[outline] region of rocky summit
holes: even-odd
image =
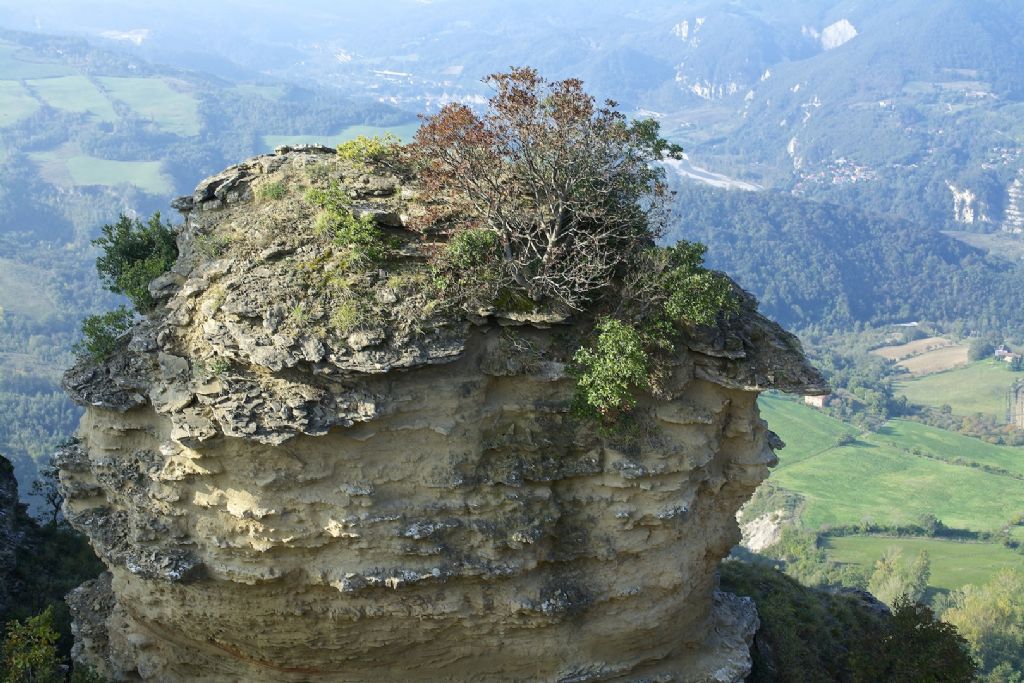
[[[767,475],[780,443],[759,417],[756,398],[765,389],[818,394],[826,389],[793,336],[759,315],[751,297],[720,326],[689,329],[659,396],[640,396],[634,429],[609,435],[570,411],[575,382],[566,370],[584,321],[546,313],[481,309],[457,315],[424,293],[431,236],[407,227],[423,209],[411,178],[341,158],[332,148],[298,146],[251,159],[205,181],[173,205],[184,214],[177,264],[149,287],[158,309],[134,326],[105,361],[84,360],[64,377],[66,390],[86,410],[78,437],[60,456],[67,519],[88,536],[109,572],[72,593],[77,657],[114,681],[741,681],[750,671],[749,645],[759,623],[753,602],[717,591],[717,565],[739,539],[735,513]],[[331,183],[343,189],[356,216],[371,216],[394,249],[386,264],[352,271],[333,241],[318,233],[316,211],[305,190]]]

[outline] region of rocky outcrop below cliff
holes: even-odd
[[[796,339],[757,313],[752,299],[720,327],[691,329],[678,349],[660,397],[640,396],[634,429],[608,437],[569,411],[574,383],[565,370],[582,323],[559,316],[479,310],[459,318],[445,314],[410,286],[431,245],[402,226],[417,210],[415,193],[396,178],[341,161],[331,149],[282,149],[228,169],[174,204],[185,214],[176,266],[150,286],[161,307],[121,341],[119,351],[102,363],[82,363],[65,376],[66,389],[86,410],[79,437],[61,458],[67,518],[89,537],[110,573],[73,595],[78,656],[114,680],[214,681],[739,681],[750,669],[749,646],[758,622],[753,602],[717,592],[717,564],[740,538],[734,514],[767,474],[779,442],[758,415],[756,395],[769,387],[810,394],[826,390],[820,376],[806,364]],[[371,215],[396,242],[396,259],[347,279],[343,287],[323,285],[336,249],[312,233],[315,217],[300,189],[326,177],[344,183],[357,213]],[[331,318],[354,291],[365,315],[355,328]],[[283,198],[265,199],[267,184],[287,189]]]
[[[12,463],[0,454],[0,618],[5,617],[12,604],[15,588],[15,572],[17,564],[17,549],[22,540],[23,534],[21,521],[25,515],[24,508],[19,504],[17,483]]]

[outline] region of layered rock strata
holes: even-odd
[[[565,369],[579,325],[557,317],[481,311],[455,320],[431,309],[408,284],[423,250],[421,237],[401,228],[417,201],[398,178],[342,162],[327,148],[285,148],[229,169],[175,204],[185,215],[178,264],[150,287],[162,306],[121,341],[120,351],[100,364],[83,363],[65,376],[66,389],[86,409],[77,444],[61,455],[67,517],[90,538],[110,573],[73,594],[79,657],[115,680],[204,681],[739,681],[749,670],[749,644],[758,620],[750,600],[716,592],[716,565],[740,538],[734,513],[768,474],[777,440],[757,414],[756,395],[769,387],[809,394],[826,390],[792,336],[758,315],[751,300],[723,327],[692,330],[678,349],[661,397],[641,396],[634,430],[604,437],[568,410],[574,384]],[[337,288],[320,282],[335,248],[309,231],[315,217],[300,188],[329,180],[343,183],[357,213],[368,213],[399,242],[396,259]],[[333,318],[349,291],[372,300],[371,313],[355,328]],[[283,200],[260,199],[268,182],[289,188]]]

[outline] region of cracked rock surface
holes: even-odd
[[[757,314],[752,300],[724,327],[692,330],[680,346],[662,398],[640,397],[635,434],[604,437],[568,410],[574,384],[565,372],[574,321],[488,312],[456,320],[423,304],[408,286],[419,247],[401,226],[417,208],[398,178],[341,164],[330,149],[307,146],[254,158],[207,180],[174,205],[185,214],[176,266],[150,286],[161,307],[120,341],[119,351],[101,363],[82,363],[65,376],[66,389],[86,409],[78,442],[60,454],[67,516],[92,542],[110,573],[76,590],[71,600],[76,622],[76,656],[114,680],[197,681],[740,681],[748,672],[757,612],[748,600],[716,592],[718,562],[740,538],[734,514],[768,473],[777,439],[758,416],[756,396],[768,387],[813,394],[826,389],[792,336]],[[397,263],[348,281],[373,307],[373,319],[353,331],[329,322],[345,293],[320,284],[317,276],[333,257],[331,243],[312,237],[313,210],[300,197],[306,178],[335,177],[352,195],[355,208],[401,239]],[[282,200],[260,200],[260,187],[273,181],[290,188]]]

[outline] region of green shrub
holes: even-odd
[[[341,143],[337,148],[337,152],[340,158],[359,164],[372,163],[382,163],[396,160],[402,142],[393,134],[386,134],[382,136],[358,136],[351,140]]]
[[[156,304],[148,292],[148,286],[152,280],[170,269],[178,255],[174,227],[169,223],[162,223],[160,213],[156,212],[145,224],[138,218],[132,219],[122,214],[116,223],[102,226],[102,235],[92,242],[103,250],[103,254],[97,258],[96,265],[101,281],[108,290],[127,296],[138,311],[144,313],[152,310]]]
[[[345,299],[337,305],[330,318],[330,323],[337,332],[342,335],[350,334],[360,328],[365,321],[365,316],[357,301],[350,299]]]
[[[534,304],[528,298],[501,286],[500,254],[497,236],[493,231],[484,229],[467,229],[454,233],[444,247],[435,254],[432,265],[434,281],[439,297],[455,301],[471,309],[493,305],[502,310],[523,309],[524,305],[521,300],[525,299],[525,310],[533,310]]]
[[[703,256],[707,248],[704,244],[681,241],[674,246],[659,250],[664,264],[659,277],[659,284],[665,293],[664,312],[672,320],[691,324],[714,325],[720,312],[738,310],[738,302],[727,279],[703,268]]]
[[[330,182],[334,169],[328,164],[320,162],[312,164],[306,167],[306,176],[310,182],[316,185],[325,185]]]
[[[977,667],[970,654],[967,642],[954,625],[937,620],[929,607],[917,603],[905,596],[896,599],[892,608],[892,617],[884,622],[883,628],[873,633],[863,635],[850,658],[854,683],[874,683],[880,681],[895,683],[970,683],[974,681]]]
[[[59,636],[54,628],[52,607],[47,607],[43,612],[22,622],[14,621],[7,624],[6,635],[0,655],[2,661],[3,683],[62,683],[64,678],[57,652],[56,646]]]
[[[213,233],[212,234],[200,235],[195,238],[194,242],[196,251],[210,259],[216,259],[223,255],[228,249],[232,243],[232,239],[224,234]]]
[[[971,340],[968,350],[968,356],[970,360],[983,360],[992,357],[995,351],[995,342],[989,339],[981,338],[976,338]]]
[[[285,197],[287,193],[287,188],[283,183],[277,181],[268,183],[259,186],[256,192],[257,198],[261,200],[279,200]]]
[[[629,411],[636,405],[635,392],[648,383],[648,356],[642,334],[632,326],[612,318],[607,318],[600,321],[597,326],[598,334],[593,348],[581,348],[573,355],[577,384],[574,405],[577,414],[607,422],[612,421],[621,414]]]
[[[133,315],[127,307],[122,306],[116,309],[100,314],[88,316],[83,320],[81,329],[83,338],[74,345],[74,350],[80,357],[87,357],[97,362],[105,359],[111,355],[116,348],[118,339],[132,327]]]
[[[386,238],[376,224],[372,216],[368,214],[357,217],[352,213],[350,199],[338,183],[335,182],[325,189],[312,188],[306,192],[306,200],[321,209],[314,221],[314,233],[331,236],[335,244],[347,251],[350,266],[365,267],[380,263],[388,258],[394,245],[392,241]]]
[[[207,378],[221,378],[230,368],[230,363],[227,359],[217,356],[206,359],[197,359],[193,361],[193,372],[196,377]]]
[[[860,597],[805,587],[768,566],[735,561],[724,561],[721,566],[721,585],[723,590],[754,598],[761,624],[753,651],[753,669],[747,680],[753,683],[769,683],[778,681],[827,682],[835,681],[912,683],[973,681],[974,668],[964,639],[953,626],[936,621],[928,608],[905,599],[896,602],[891,616],[878,611]]]
[[[75,663],[74,667],[69,679],[69,683],[106,683],[106,679],[97,674],[96,672],[86,665]]]
[[[448,242],[444,251],[446,264],[449,268],[459,271],[471,271],[492,265],[500,255],[497,235],[491,230],[479,229],[457,231]]]

